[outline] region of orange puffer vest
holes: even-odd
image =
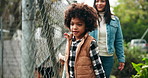
[[[94,38],[88,35],[88,32],[83,38],[83,39],[79,44],[77,47],[76,51],[75,62],[74,70],[75,78],[95,78],[95,75],[92,64],[90,57],[90,52],[89,54],[90,49],[90,45],[92,41]],[[69,75],[68,68],[68,64],[70,52],[70,46],[72,42],[71,38],[72,36],[71,34],[70,37],[68,40],[66,48],[65,58],[66,72],[66,78],[70,78]]]

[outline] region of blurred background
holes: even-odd
[[[69,32],[64,26],[64,12],[67,6],[73,3],[77,3],[83,2],[91,6],[93,0],[0,0],[0,78],[61,78],[62,73],[63,69],[63,65],[59,63],[59,53],[64,55],[66,41],[62,33]],[[148,78],[148,21],[148,0],[108,0],[110,1],[112,13],[119,17],[124,37],[124,43],[125,57],[126,61],[124,71],[119,71],[117,67],[118,67],[118,63],[115,55],[115,61],[112,73],[111,78]]]

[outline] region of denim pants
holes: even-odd
[[[113,56],[100,56],[100,57],[104,71],[105,71],[106,78],[110,78],[110,76],[112,69],[114,61]]]

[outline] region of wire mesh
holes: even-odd
[[[0,78],[22,78],[23,73],[22,72],[24,69],[29,71],[29,72],[34,74],[27,74],[30,75],[25,77],[34,78],[61,78],[63,69],[63,64],[62,66],[59,62],[58,54],[60,53],[64,56],[65,48],[65,38],[63,37],[63,33],[68,31],[64,26],[64,11],[69,4],[74,0],[34,0],[33,5],[34,7],[29,9],[31,10],[28,12],[30,13],[25,13],[29,15],[24,18],[30,21],[28,22],[32,21],[30,28],[31,33],[27,32],[25,35],[29,33],[29,37],[25,38],[27,47],[26,45],[25,49],[22,44],[24,44],[23,41],[22,37],[24,37],[24,31],[25,29],[22,31],[22,22],[25,21],[26,23],[26,20],[22,20],[22,12],[26,12],[26,9],[22,9],[22,1],[18,0],[6,1],[8,0],[2,0],[4,1],[0,1],[7,7],[3,7],[0,12],[2,20],[0,22],[0,33],[1,31],[0,38],[0,43],[2,47],[0,49],[0,60],[1,64],[0,69]],[[25,53],[22,53],[24,49],[26,50],[28,51],[28,55],[27,55],[21,56]],[[31,0],[24,0],[27,1],[33,1]],[[26,5],[27,8],[30,5]],[[28,62],[22,63],[22,62],[26,61]],[[33,8],[35,11],[32,12]],[[32,14],[35,16],[30,16]],[[25,60],[23,57],[25,56]],[[24,48],[23,50],[22,47]],[[29,64],[26,63],[31,63]]]

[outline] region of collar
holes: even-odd
[[[111,15],[111,19],[113,20],[117,20],[116,19],[115,15]]]
[[[69,40],[70,40],[74,41],[74,37],[73,34],[70,34],[69,36]],[[89,34],[87,32],[84,36],[84,38],[83,36],[80,40],[86,39],[87,38]]]
[[[104,17],[104,13],[106,12],[99,12],[99,15],[103,17]]]
[[[99,12],[99,15],[102,17],[104,17],[104,13],[106,12]],[[116,16],[115,15],[111,15],[111,19],[114,20],[116,20]]]

